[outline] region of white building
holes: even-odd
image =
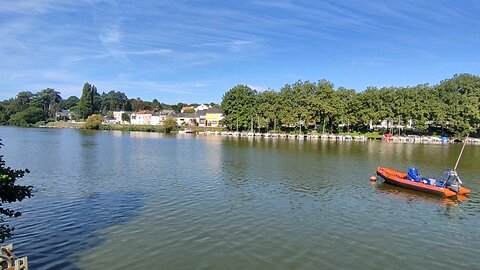
[[[166,118],[166,117],[171,116],[173,116],[174,112],[173,110],[163,110],[160,112],[155,112],[152,114],[151,123],[153,125],[163,125]]]
[[[151,125],[152,112],[148,111],[138,111],[140,112],[135,112],[131,114],[130,119],[130,123],[133,125]]]
[[[406,125],[402,125],[398,122],[386,119],[381,121],[380,120],[377,124],[373,124],[373,121],[371,120],[370,119],[369,128],[372,129],[387,128],[385,129],[392,128],[411,129],[413,126],[413,120],[411,119],[409,119],[407,124]]]
[[[151,118],[151,125],[158,125],[162,122],[163,124],[163,121],[161,121],[160,113],[158,112],[153,112]]]
[[[210,108],[210,106],[205,104],[203,104],[199,105],[199,106],[195,108],[195,112],[201,111],[202,110],[206,110]]]
[[[110,121],[116,124],[125,124],[129,122],[127,121],[123,121],[122,116],[125,112],[126,113],[130,115],[131,112],[123,111],[113,111],[113,121]]]

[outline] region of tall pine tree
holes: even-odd
[[[98,94],[97,95],[97,90],[95,86],[90,84],[88,82],[84,84],[81,97],[78,106],[78,110],[80,114],[81,118],[85,119],[89,116],[93,114],[97,109],[96,107],[95,98]]]

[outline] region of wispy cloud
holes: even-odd
[[[71,73],[59,70],[44,70],[40,71],[34,70],[29,70],[31,71],[15,72],[8,75],[8,78],[12,80],[19,80],[30,81],[34,80],[38,78],[44,79],[55,82],[62,81],[69,81],[75,79],[75,76]]]
[[[52,0],[18,0],[14,1],[4,1],[0,2],[0,13],[21,14],[40,14],[55,11],[68,10],[72,11],[79,7],[84,6],[96,4],[104,2],[111,2],[108,0],[78,0],[74,1]]]
[[[125,54],[130,55],[167,55],[173,52],[172,50],[168,49],[156,49],[152,50],[145,50],[137,51],[125,52]]]
[[[118,25],[107,25],[109,26],[102,27],[104,28],[100,31],[99,38],[102,43],[107,44],[117,43],[121,41],[121,33]]]
[[[47,0],[21,0],[17,1],[2,1],[0,4],[0,13],[19,13],[24,14],[43,13],[51,10],[58,9],[59,5],[59,1]]]
[[[169,49],[165,49],[160,49],[143,50],[135,51],[124,51],[120,50],[112,49],[108,52],[97,54],[86,55],[80,56],[70,56],[65,59],[65,63],[71,64],[72,63],[88,60],[95,59],[109,58],[110,57],[118,59],[118,58],[127,59],[127,56],[167,56],[173,53],[173,51]]]
[[[257,91],[259,92],[263,92],[271,89],[271,87],[267,86],[251,84],[245,84],[252,89]]]
[[[190,84],[172,84],[162,83],[154,81],[140,80],[110,80],[108,81],[96,81],[95,83],[100,86],[104,89],[116,89],[124,91],[134,96],[133,92],[134,93],[140,90],[151,93],[150,94],[154,93],[158,94],[165,93],[169,93],[181,95],[187,95],[192,93],[188,89]]]
[[[75,76],[67,72],[55,70],[48,70],[46,71],[42,71],[39,75],[41,78],[46,79],[52,81],[69,81],[75,78]]]
[[[231,40],[233,41],[221,42],[215,42],[196,44],[190,46],[195,47],[201,47],[206,48],[210,47],[217,48],[222,48],[230,50],[234,52],[239,52],[249,47],[252,47],[258,45],[258,41],[252,40]]]
[[[222,1],[152,1],[81,0],[73,1],[51,0],[0,1],[0,93],[31,87],[32,92],[47,87],[70,89],[78,95],[84,81],[94,81],[102,88],[123,89],[133,95],[155,93],[183,97],[221,96],[220,92],[225,91],[239,82],[248,82],[260,91],[267,89],[266,85],[279,86],[300,79],[331,76],[343,79],[340,74],[351,74],[360,81],[358,70],[371,70],[380,76],[390,70],[415,69],[426,63],[449,66],[449,70],[461,69],[454,73],[478,70],[478,65],[467,64],[480,57],[478,51],[480,22],[477,18],[480,8],[475,1],[454,2],[445,0],[364,1],[264,0]],[[447,63],[466,63],[463,68]],[[204,82],[220,78],[222,82]]]

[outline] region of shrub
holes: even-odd
[[[103,121],[103,116],[102,116],[98,114],[93,114],[88,117],[84,126],[85,129],[91,129],[96,130],[100,129],[101,126]]]

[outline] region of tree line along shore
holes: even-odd
[[[279,90],[257,91],[246,85],[237,85],[226,92],[220,104],[211,103],[210,106],[221,109],[223,113],[222,126],[228,130],[241,132],[278,133],[357,133],[366,133],[376,129],[380,134],[387,133],[454,136],[461,137],[468,134],[478,138],[480,131],[480,77],[472,74],[458,74],[435,85],[422,84],[408,87],[369,87],[361,92],[341,87],[335,89],[331,81],[321,80],[316,82],[298,81],[292,84],[287,84]],[[80,99],[73,95],[64,100],[58,91],[48,88],[35,93],[24,91],[18,93],[16,97],[0,102],[0,124],[24,126],[33,125],[42,125],[60,120],[72,120],[83,121],[93,114],[108,118],[113,111],[135,111],[146,110],[156,111],[170,109],[178,113],[184,107],[197,104],[180,103],[172,105],[161,103],[156,99],[152,101],[145,101],[139,98],[133,99],[129,98],[122,91],[112,91],[100,94],[94,85],[85,82]],[[74,119],[56,119],[56,113],[61,110],[70,110]],[[102,126],[103,129],[135,130],[135,127],[127,127],[121,126]],[[142,128],[146,131],[164,132],[163,127]]]

